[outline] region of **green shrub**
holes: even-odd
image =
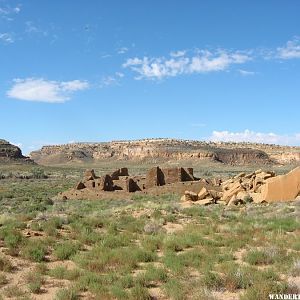
[[[67,269],[65,266],[58,266],[54,268],[49,270],[48,274],[50,274],[48,275],[57,279],[66,279],[67,275],[66,275],[68,270]]]
[[[163,289],[168,297],[170,297],[167,299],[178,300],[185,300],[186,298],[186,294],[184,288],[182,284],[179,280],[175,279],[172,279],[163,285]]]
[[[62,242],[55,246],[54,252],[53,253],[55,257],[59,260],[64,260],[68,259],[72,256],[75,255],[80,248],[80,244],[69,241],[64,241],[66,242]]]
[[[32,172],[32,177],[35,179],[44,179],[48,177],[45,173],[45,172],[42,168],[38,167],[34,168],[30,171]]]
[[[48,268],[46,264],[47,263],[41,262],[43,263],[38,263],[35,267],[34,271],[40,274],[43,275],[47,274],[48,270]]]
[[[204,286],[210,290],[221,290],[224,285],[221,277],[217,273],[210,271],[206,271],[204,274],[203,278],[202,278]]]
[[[40,293],[41,291],[42,284],[44,283],[44,278],[39,273],[35,272],[29,272],[26,276],[26,281],[28,285],[29,291],[35,294]]]
[[[238,289],[245,289],[252,285],[252,281],[251,274],[246,270],[235,265],[230,265],[229,268],[224,269],[222,270],[224,274],[223,283],[224,287],[228,290],[232,292],[236,291]]]
[[[149,293],[148,289],[142,286],[138,285],[132,288],[131,291],[130,299],[135,300],[151,300],[151,295]]]
[[[284,294],[287,290],[287,285],[281,283],[266,281],[268,282],[262,281],[256,283],[245,291],[245,293],[239,298],[242,300],[266,299],[269,299],[269,294]]]
[[[21,253],[25,258],[35,262],[40,262],[44,261],[45,257],[47,253],[47,247],[40,241],[28,240],[27,244],[24,246]]]
[[[75,287],[71,287],[69,288],[65,288],[58,291],[55,296],[55,300],[75,300],[79,299],[79,295],[77,289],[73,288]]]
[[[271,247],[261,250],[252,250],[247,253],[245,257],[245,261],[252,265],[262,265],[273,264],[277,261],[278,261],[286,257],[286,252],[279,249],[272,247]]]
[[[53,218],[47,221],[42,224],[42,228],[43,230],[47,235],[55,237],[58,236],[58,232],[57,229],[61,229],[63,224],[63,220],[61,218],[57,217],[53,217]]]

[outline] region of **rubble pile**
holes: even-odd
[[[258,170],[250,174],[242,173],[239,174],[234,177],[220,183],[221,191],[219,191],[212,189],[210,190],[204,187],[200,190],[198,194],[190,191],[185,191],[185,193],[181,199],[184,202],[190,202],[201,205],[218,204],[229,205],[240,205],[249,202],[260,203],[265,202],[294,201],[300,193],[300,166],[285,175],[275,176],[274,171],[266,171]]]

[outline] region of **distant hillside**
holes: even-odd
[[[7,141],[2,139],[0,139],[0,164],[16,163],[20,163],[33,164],[34,162],[28,157],[23,156],[20,148],[16,146],[11,144]]]
[[[287,164],[300,162],[300,147],[286,147],[273,145],[242,143],[218,143],[198,141],[167,139],[143,139],[145,140],[123,141],[117,141],[97,143],[75,143],[62,145],[44,146],[39,150],[30,153],[30,157],[36,162],[40,164],[49,165],[72,163],[92,163],[105,160],[124,160],[143,161],[151,159],[159,159],[163,161],[186,160],[208,160],[228,164],[235,165],[258,164],[256,165],[269,164]]]

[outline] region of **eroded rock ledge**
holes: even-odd
[[[258,164],[260,165],[274,163],[287,164],[300,162],[300,147],[289,147],[263,144],[243,143],[220,143],[197,141],[169,139],[144,139],[146,140],[124,141],[117,141],[98,143],[76,143],[61,145],[44,146],[39,150],[30,153],[30,157],[38,163],[46,165],[85,162],[96,162],[100,160],[133,160],[160,159],[165,161],[189,159],[198,160],[210,160],[227,164],[235,165]]]

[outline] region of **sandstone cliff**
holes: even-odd
[[[242,143],[220,143],[170,139],[143,139],[145,140],[125,141],[117,141],[97,143],[76,143],[61,145],[45,146],[41,149],[30,153],[30,156],[35,162],[46,165],[72,163],[88,162],[92,163],[103,160],[132,160],[141,161],[149,159],[159,159],[163,161],[184,160],[209,160],[234,165],[257,164],[267,164],[272,163],[287,164],[300,162],[300,147],[286,147],[273,145]]]
[[[31,163],[29,164],[35,163],[28,157],[26,157],[22,155],[22,152],[20,148],[16,146],[11,144],[7,141],[2,139],[0,139],[0,164],[13,163]]]

